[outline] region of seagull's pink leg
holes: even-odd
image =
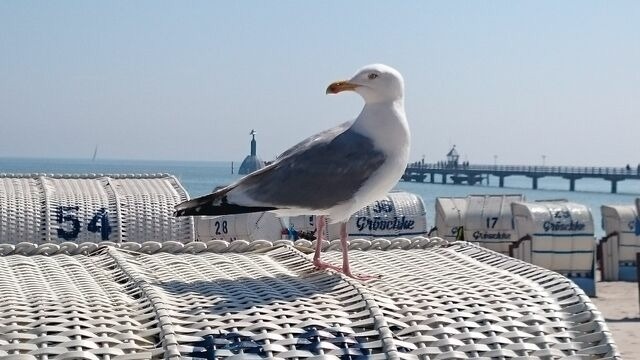
[[[344,274],[350,277],[360,280],[368,280],[377,279],[381,276],[375,276],[355,274],[351,272],[349,260],[348,255],[348,244],[347,223],[343,221],[340,226],[340,235],[343,265],[342,269]]]
[[[317,225],[317,232],[316,247],[313,260],[313,263],[316,268],[321,270],[329,268],[338,271],[343,271],[340,267],[327,263],[321,260],[321,252],[323,240],[322,238],[326,224],[326,219],[324,215],[316,215]]]

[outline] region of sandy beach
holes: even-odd
[[[615,341],[623,358],[629,360],[636,359],[640,359],[640,312],[638,288],[638,284],[634,282],[605,282],[599,281],[597,284],[597,297],[591,298],[592,301],[603,315],[609,328],[612,332]]]

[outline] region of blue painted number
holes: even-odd
[[[58,206],[56,210],[56,222],[61,225],[57,230],[57,237],[66,240],[70,240],[77,239],[81,228],[80,221],[78,217],[79,206]],[[112,229],[109,223],[108,212],[105,208],[100,208],[89,222],[87,226],[87,231],[94,233],[100,233],[101,237],[101,240],[108,240]]]
[[[102,240],[108,240],[111,232],[111,228],[109,223],[108,214],[105,208],[101,208],[94,216],[89,223],[87,227],[87,230],[94,233],[100,232]]]

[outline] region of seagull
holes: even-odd
[[[331,83],[326,90],[326,94],[337,94],[344,91],[354,91],[364,99],[364,107],[355,119],[309,137],[278,156],[274,162],[211,194],[183,202],[175,207],[175,216],[222,215],[270,211],[282,216],[315,215],[317,219],[317,235],[313,264],[318,269],[333,269],[355,279],[368,280],[376,277],[354,274],[349,264],[347,222],[353,213],[377,200],[383,199],[401,178],[408,162],[410,143],[410,132],[404,109],[404,80],[400,73],[392,67],[381,64],[372,64],[361,68],[350,79]],[[321,260],[322,236],[327,223],[340,223],[340,237],[342,253],[342,268]]]

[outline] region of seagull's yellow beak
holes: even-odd
[[[359,86],[356,84],[351,83],[347,81],[338,81],[332,83],[328,86],[326,90],[326,94],[336,94],[343,91],[352,91]]]

